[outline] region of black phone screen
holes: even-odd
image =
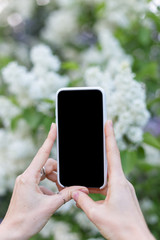
[[[104,183],[104,140],[103,103],[103,95],[101,91],[97,89],[92,89],[88,90],[63,90],[58,93],[57,101],[58,127],[58,144],[59,178],[60,183],[64,186],[80,185],[90,187],[100,188]]]

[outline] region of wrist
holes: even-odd
[[[119,240],[129,240],[127,239],[134,240],[136,239],[141,240],[156,240],[149,230],[147,226],[146,227],[142,227],[142,228],[139,226],[135,227],[126,228],[125,231],[121,232],[121,238],[120,236]]]
[[[15,222],[2,222],[0,225],[0,232],[1,240],[26,240],[29,238],[26,238],[20,226],[21,225]]]

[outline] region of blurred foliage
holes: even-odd
[[[132,64],[133,71],[136,75],[136,79],[146,84],[148,107],[151,112],[156,115],[160,115],[160,93],[156,91],[160,88],[160,30],[160,10],[158,6],[156,14],[150,11],[148,11],[146,15],[141,18],[137,18],[137,20],[129,25],[128,28],[120,28],[120,27],[115,30],[115,35],[119,40],[123,48],[125,49],[126,53],[130,54],[133,58],[133,66]],[[156,103],[156,107],[152,108]]]

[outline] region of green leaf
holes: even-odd
[[[138,160],[142,160],[142,162],[145,158],[145,152],[142,146],[139,146],[137,150],[137,154]]]
[[[160,166],[158,165],[153,165],[144,161],[145,162],[138,162],[138,169],[139,169],[144,172],[148,172],[155,169],[156,166],[156,169],[160,168]]]
[[[147,63],[143,64],[143,65],[140,70],[137,74],[137,78],[141,80],[142,79],[146,79],[147,77],[147,79],[152,77],[152,79],[155,78],[156,80],[158,73],[158,66],[157,62],[151,62]]]
[[[24,109],[23,116],[24,118],[27,122],[32,130],[34,130],[39,126],[42,121],[43,117],[44,117],[42,113],[38,112],[33,108],[26,108],[28,109]]]
[[[54,104],[55,104],[55,101],[47,98],[43,98],[42,100],[47,103]]]
[[[68,61],[67,62],[63,62],[61,67],[62,67],[63,70],[77,70],[79,67],[77,63],[76,62]]]
[[[68,85],[68,87],[75,87],[83,85],[82,84],[82,79],[75,79],[77,80],[70,81]]]
[[[104,0],[103,2],[96,4],[95,9],[95,15],[98,17],[100,17],[104,14],[106,6],[106,2]]]
[[[11,129],[14,131],[16,128],[19,120],[22,119],[22,118],[23,117],[21,113],[20,115],[18,115],[11,120]]]
[[[150,29],[146,28],[141,28],[139,32],[139,40],[142,45],[145,46],[149,44],[151,40],[151,36]]]
[[[159,142],[157,138],[156,138],[148,132],[146,132],[145,134],[144,132],[143,138],[143,142],[158,149],[160,149],[160,140]]]
[[[45,240],[43,239],[48,240],[53,240],[53,236],[47,237],[44,238],[43,236],[38,233],[39,234],[37,234],[30,238],[30,240]]]
[[[159,97],[157,98],[156,98],[152,100],[147,103],[147,108],[149,108],[156,103],[160,102],[160,97]]]
[[[12,61],[13,59],[9,57],[0,57],[0,69],[1,69],[8,65],[8,63]]]
[[[44,126],[46,133],[49,131],[51,124],[54,120],[55,123],[55,118],[52,118],[48,116],[44,117],[44,118],[42,122],[43,127]]]
[[[104,200],[105,198],[105,196],[101,194],[96,194],[92,193],[88,195],[95,201]]]
[[[122,166],[125,173],[128,174],[133,170],[136,164],[138,159],[137,156],[137,152],[135,151],[129,151],[125,150],[127,151],[123,151],[122,150],[121,155]]]

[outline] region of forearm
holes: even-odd
[[[134,239],[139,240],[156,240],[152,234],[150,232],[148,228],[144,229],[136,228],[132,228],[134,229],[128,229],[130,230],[126,229],[125,231],[121,232],[121,234],[119,235],[120,237],[116,239],[119,240],[136,240]]]
[[[151,233],[147,234],[144,233],[144,234],[141,232],[134,232],[133,234],[129,233],[131,234],[125,234],[120,238],[117,240],[129,240],[127,239],[132,240],[136,240],[134,239],[139,240],[156,240]]]
[[[128,221],[128,223],[122,223],[118,226],[107,224],[104,224],[103,227],[101,226],[97,226],[101,233],[106,239],[111,240],[149,240],[156,240],[149,230],[147,225],[142,223],[138,222],[138,224],[134,224]],[[105,228],[104,226],[105,225]]]
[[[0,239],[3,240],[28,240],[28,239],[22,231],[22,229],[15,224],[11,224],[3,223],[3,221],[0,225]]]

